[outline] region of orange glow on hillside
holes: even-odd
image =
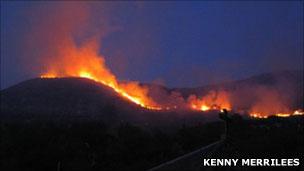
[[[68,42],[58,51],[56,56],[48,58],[44,63],[47,64],[47,69],[45,73],[41,74],[41,78],[72,77],[81,77],[90,79],[103,84],[113,89],[117,93],[126,99],[144,108],[152,110],[178,110],[187,108],[191,110],[204,111],[216,110],[220,111],[222,109],[232,110],[233,108],[230,98],[230,94],[224,90],[212,91],[201,97],[196,97],[196,95],[190,95],[187,100],[182,100],[183,102],[167,106],[157,102],[149,96],[149,88],[141,85],[137,81],[119,82],[116,77],[106,66],[103,55],[98,54],[98,47],[95,41],[90,41],[79,47],[74,44],[73,41]],[[275,115],[279,117],[287,117],[293,115],[303,115],[303,111],[298,110],[293,113],[279,103],[273,104],[268,102],[278,98],[277,97],[267,96],[264,101],[259,101],[250,111],[252,117],[259,118],[266,118],[270,115]]]
[[[304,112],[303,111],[299,109],[300,110],[295,110],[294,112],[286,113],[276,113],[271,116],[282,117],[286,117],[295,116],[304,115]],[[259,119],[263,118],[267,118],[270,116],[259,113],[251,113],[250,116],[254,118],[259,118]]]
[[[88,42],[83,46],[79,48],[72,43],[68,47],[63,47],[57,57],[52,61],[46,61],[48,64],[48,71],[40,76],[42,78],[68,77],[80,77],[92,79],[105,85],[112,88],[116,92],[125,98],[136,104],[148,109],[157,110],[161,110],[161,107],[148,96],[148,90],[145,86],[140,86],[137,82],[119,83],[116,78],[114,74],[105,66],[104,57],[98,54],[97,46],[96,42],[92,41],[93,42]]]
[[[41,78],[56,78],[56,75],[48,73],[46,74],[44,74],[39,77]]]
[[[210,109],[210,107],[205,105],[202,105],[200,109],[203,111],[211,110]]]
[[[193,95],[188,98],[188,102],[190,107],[194,110],[206,111],[213,110],[219,110],[224,109],[231,110],[231,108],[230,101],[228,97],[228,93],[224,91],[214,92],[216,91],[212,91],[207,94],[208,95],[201,97],[203,98],[197,98],[197,97]]]

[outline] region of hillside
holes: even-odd
[[[265,73],[249,77],[248,78],[234,81],[225,82],[217,84],[207,85],[198,87],[190,88],[174,88],[171,90],[175,90],[180,92],[185,96],[190,94],[197,93],[202,93],[215,89],[220,89],[233,90],[238,89],[242,87],[255,86],[261,85],[263,86],[278,87],[282,86],[282,87],[286,86],[291,85],[295,87],[294,91],[297,91],[299,94],[304,91],[302,89],[304,85],[304,71],[302,70],[285,70],[287,71],[282,71],[269,73]]]
[[[199,96],[202,96],[213,90],[223,90],[229,92],[231,100],[234,102],[234,108],[236,109],[244,106],[248,106],[253,105],[256,98],[263,98],[269,96],[277,96],[283,101],[288,104],[289,107],[295,109],[304,108],[303,104],[304,104],[304,70],[285,70],[287,71],[282,71],[257,75],[245,79],[215,84],[192,88],[175,88],[170,91],[176,91],[181,93],[185,98],[191,94],[195,94]],[[244,99],[247,103],[243,104]],[[275,93],[268,93],[272,91]]]
[[[115,113],[126,113],[131,110],[134,111],[138,110],[134,104],[122,98],[111,89],[101,84],[88,79],[80,78],[67,78],[45,79],[38,78],[23,82],[2,91],[1,92],[1,110],[3,115],[11,115],[7,117],[34,115],[36,114],[53,117],[74,117],[72,118],[83,117],[97,119],[100,117],[107,120],[113,119]],[[119,110],[119,112],[114,112],[114,110]]]
[[[101,84],[91,80],[82,78],[66,78],[44,79],[36,78],[21,83],[1,91],[1,121],[0,130],[3,134],[3,140],[0,144],[3,149],[1,170],[129,170],[145,170],[161,166],[169,161],[170,165],[165,167],[160,167],[160,170],[206,170],[201,167],[202,157],[221,158],[235,158],[239,157],[248,158],[273,158],[282,157],[299,158],[303,153],[303,117],[278,118],[274,117],[266,119],[242,119],[239,115],[236,123],[230,126],[230,136],[233,136],[233,146],[225,144],[218,146],[202,156],[202,151],[196,151],[210,144],[220,141],[225,130],[225,125],[223,121],[219,122],[217,112],[183,111],[151,111],[141,108],[118,95],[111,89]],[[239,81],[210,86],[206,86],[192,89],[178,89],[183,93],[203,93],[212,89],[223,88],[233,90],[245,89],[249,86],[261,85],[274,88],[283,87],[287,85],[302,85],[302,77],[292,77],[292,73],[283,77],[289,79],[288,81],[271,80],[273,74],[262,75]],[[156,86],[169,93],[177,90],[164,87]],[[184,155],[188,156],[177,162],[170,162]],[[287,96],[291,92],[299,93],[292,88],[291,91],[286,91]],[[253,92],[244,91],[249,95]],[[244,100],[243,95],[238,98]],[[299,97],[304,98],[300,93]]]
[[[42,79],[38,78],[25,81],[1,91],[1,117],[13,119],[23,119],[39,118],[76,120],[91,119],[100,119],[106,122],[114,122],[129,121],[149,123],[155,122],[160,123],[173,122],[180,122],[193,121],[199,118],[201,122],[206,119],[217,119],[217,113],[211,112],[205,112],[203,116],[201,112],[189,111],[152,111],[144,109],[120,96],[110,88],[94,81],[83,78],[71,78]],[[252,105],[257,95],[264,95],[272,96],[267,92],[274,89],[277,96],[282,100],[286,100],[293,109],[303,108],[303,73],[300,71],[282,71],[284,72],[262,74],[242,80],[229,82],[213,85],[209,85],[196,88],[180,88],[170,89],[159,85],[146,84],[152,93],[151,97],[158,101],[163,99],[157,97],[153,97],[153,92],[163,92],[168,93],[177,92],[186,98],[191,94],[199,95],[203,95],[212,90],[224,90],[229,92],[235,109],[247,105]],[[263,92],[256,92],[262,88]],[[246,104],[240,104],[245,101],[249,103]]]
[[[6,119],[15,120],[25,119],[28,120],[36,119],[59,120],[77,120],[81,121],[88,120],[101,120],[106,123],[110,124],[124,122],[134,122],[146,125],[150,123],[154,123],[166,125],[171,122],[174,124],[189,122],[200,122],[204,121],[206,117],[202,115],[197,114],[201,112],[190,111],[184,112],[186,111],[153,111],[145,109],[125,99],[110,88],[99,83],[85,78],[70,78],[62,78],[42,79],[38,78],[25,81],[16,85],[1,91],[1,117]],[[218,115],[209,115],[216,119]]]

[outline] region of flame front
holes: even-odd
[[[181,100],[183,104],[178,104],[178,108],[174,102],[174,105],[168,106],[157,103],[148,95],[149,91],[148,87],[142,86],[137,82],[133,81],[127,82],[121,82],[117,81],[116,77],[105,65],[104,57],[98,54],[97,45],[96,41],[90,41],[86,43],[81,47],[77,47],[73,41],[66,42],[67,46],[61,48],[56,56],[42,59],[49,59],[44,61],[47,65],[47,72],[41,75],[41,78],[72,77],[80,77],[92,79],[105,85],[113,89],[114,91],[130,101],[144,108],[154,110],[177,110],[187,108],[191,110],[203,111],[227,109],[228,110],[232,110],[233,108],[229,97],[230,93],[223,91],[211,91],[206,95],[199,98],[194,95],[190,95],[187,100]],[[249,110],[250,116],[256,118],[266,118],[271,115],[274,115],[280,117],[286,117],[294,115],[304,115],[303,111],[299,110],[292,112],[279,103],[275,105],[277,110],[273,111],[272,104],[265,103],[277,98],[269,99],[269,95],[267,99],[258,103]],[[177,100],[181,98],[173,98]],[[276,107],[280,106],[280,108]]]
[[[206,111],[213,110],[219,110],[224,109],[231,110],[231,105],[228,97],[228,93],[224,91],[214,92],[216,91],[212,91],[207,94],[207,95],[200,98],[197,98],[197,97],[193,95],[188,98],[188,102],[190,107],[194,110]]]
[[[97,44],[93,41],[85,43],[85,45],[79,48],[72,43],[67,47],[61,50],[57,57],[53,57],[51,61],[47,61],[48,67],[47,72],[39,76],[42,78],[70,77],[80,77],[92,79],[105,85],[112,88],[116,92],[127,99],[136,104],[148,109],[157,110],[161,110],[161,107],[148,96],[148,90],[145,86],[140,86],[137,82],[119,83],[116,78],[114,74],[105,66],[104,57],[98,54],[97,53]]]
[[[296,110],[294,112],[284,113],[276,113],[271,116],[281,117],[285,117],[296,116],[304,115],[304,111],[303,111],[300,109]],[[263,118],[268,118],[269,116],[270,115],[266,115],[261,113],[251,113],[250,116],[254,118],[265,119]]]

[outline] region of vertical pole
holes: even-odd
[[[61,166],[61,162],[59,160],[57,163],[57,171],[60,171]]]

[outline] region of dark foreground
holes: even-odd
[[[303,128],[303,117],[279,118],[274,117],[264,120],[254,120],[238,122],[238,125],[231,126],[232,133],[227,134],[231,136],[222,137],[220,140],[179,157],[161,164],[149,170],[150,171],[172,171],[176,170],[183,171],[200,171],[207,170],[211,171],[224,170],[254,170],[284,170],[288,171],[295,170],[303,170],[304,139]],[[222,166],[218,167],[203,165],[203,159],[240,159],[236,166]],[[263,167],[259,166],[242,166],[241,161],[243,159],[274,159],[278,162],[272,163],[278,166],[267,166]],[[295,166],[281,167],[282,163],[280,159],[300,159],[300,166]]]
[[[0,170],[61,170],[59,171],[72,170],[146,170],[165,162],[212,143],[221,139],[224,129],[224,122],[217,122],[194,125],[183,125],[178,128],[173,128],[172,130],[131,125],[127,123],[122,123],[116,127],[109,127],[104,123],[91,121],[82,123],[78,122],[64,122],[36,121],[29,122],[17,121],[1,121],[1,161]],[[202,156],[216,158],[303,158],[304,150],[304,131],[303,117],[295,117],[291,118],[271,118],[263,120],[239,120],[234,127],[228,143],[217,147],[205,154],[198,156],[192,156],[185,161],[169,167],[173,170],[205,170],[199,164],[203,161]]]

